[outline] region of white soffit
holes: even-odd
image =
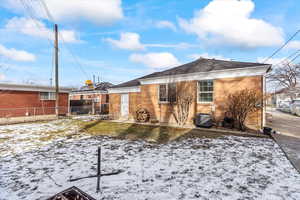
[[[135,86],[133,87],[126,87],[116,88],[112,88],[108,89],[108,93],[125,93],[136,92],[140,92],[140,88],[139,86]]]

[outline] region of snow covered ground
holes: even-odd
[[[78,130],[78,126],[76,126],[76,121],[68,119],[62,119],[64,120],[59,120],[47,122],[28,123],[18,124],[12,125],[0,126],[0,156],[22,153],[22,152],[37,148],[37,147],[51,143],[56,140],[63,140],[67,138],[79,136]]]
[[[286,158],[276,143],[270,139],[238,137],[230,136],[217,139],[198,138],[181,140],[159,145],[138,141],[129,141],[97,136],[79,135],[76,126],[69,120],[61,120],[47,123],[38,123],[4,126],[0,126],[0,200],[45,199],[71,186],[76,186],[97,199],[218,199],[268,199],[273,200],[300,199],[300,176]],[[85,179],[70,183],[67,179],[96,174],[97,146],[102,146],[102,168],[104,173],[121,169],[125,171],[118,175],[101,178],[101,193],[96,193],[96,178]],[[65,131],[61,136],[52,136],[55,131],[59,133]],[[49,136],[51,140],[40,139]]]

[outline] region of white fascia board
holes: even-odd
[[[25,91],[42,92],[54,92],[56,91],[54,87],[41,86],[35,85],[26,85],[8,84],[0,84],[0,90],[15,91]],[[59,92],[62,93],[70,93],[72,89],[70,88],[59,88]]]
[[[116,88],[112,88],[108,89],[108,93],[110,94],[115,93],[125,93],[136,92],[140,92],[140,86],[136,86],[132,87],[126,87]]]
[[[108,92],[103,90],[100,90],[96,91],[72,91],[70,94],[70,96],[81,95],[82,95],[89,94],[87,95],[94,94],[107,94]]]
[[[161,84],[168,83],[185,81],[202,80],[218,79],[225,78],[234,78],[241,77],[254,76],[265,75],[270,67],[270,65],[266,65],[265,67],[259,66],[260,67],[243,68],[233,69],[223,70],[219,70],[207,72],[204,72],[185,74],[178,75],[159,77],[145,79],[141,79],[139,80],[142,85],[149,84]]]

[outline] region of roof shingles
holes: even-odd
[[[243,68],[256,67],[269,65],[270,64],[256,63],[246,62],[230,61],[211,59],[207,59],[201,58],[192,62],[176,67],[166,70],[159,72],[155,72],[153,73],[136,79],[113,86],[113,88],[127,87],[131,87],[140,85],[139,79],[143,79],[161,77],[173,75],[187,74],[192,73],[203,72],[207,72],[220,70],[233,69]]]

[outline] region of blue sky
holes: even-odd
[[[60,81],[63,86],[79,86],[87,79],[92,79],[92,75],[99,76],[102,81],[108,81],[115,84],[135,78],[154,71],[158,71],[194,60],[200,57],[244,61],[261,62],[300,28],[300,4],[295,0],[251,0],[185,0],[181,1],[161,0],[128,0],[124,1],[118,0],[43,0],[54,20],[59,26],[60,34],[64,39],[65,43],[60,42]],[[49,84],[52,72],[53,39],[53,20],[48,18],[42,0],[0,0],[0,81],[7,82]],[[300,48],[300,34],[284,49],[268,62],[276,63]],[[73,56],[67,50],[71,49]]]

